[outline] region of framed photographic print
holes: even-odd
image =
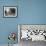
[[[3,10],[4,17],[17,17],[17,7],[15,6],[5,6],[4,5]]]

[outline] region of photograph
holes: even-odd
[[[4,6],[4,11],[3,9],[4,13],[4,17],[17,17],[17,7],[15,6]]]

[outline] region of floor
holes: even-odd
[[[0,46],[8,46],[8,44],[0,44]],[[13,44],[15,45],[9,45],[12,46],[18,46],[18,44]]]
[[[20,46],[46,46],[46,42],[44,41],[36,41],[32,42],[31,40],[25,41],[26,40],[21,40],[20,42]]]
[[[32,42],[31,40],[25,41],[26,40],[21,40],[19,44],[20,45],[16,44],[12,45],[15,46],[46,46],[46,42],[40,41],[36,41]],[[0,44],[0,46],[8,46],[8,44]],[[10,44],[10,46],[11,46],[11,45]]]

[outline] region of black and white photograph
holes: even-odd
[[[4,6],[4,17],[16,17],[17,15],[17,7],[15,6]]]

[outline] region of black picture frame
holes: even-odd
[[[18,7],[16,6],[3,6],[3,18],[16,18],[18,15]],[[5,10],[9,10],[7,9],[14,9],[14,15],[6,15]]]

